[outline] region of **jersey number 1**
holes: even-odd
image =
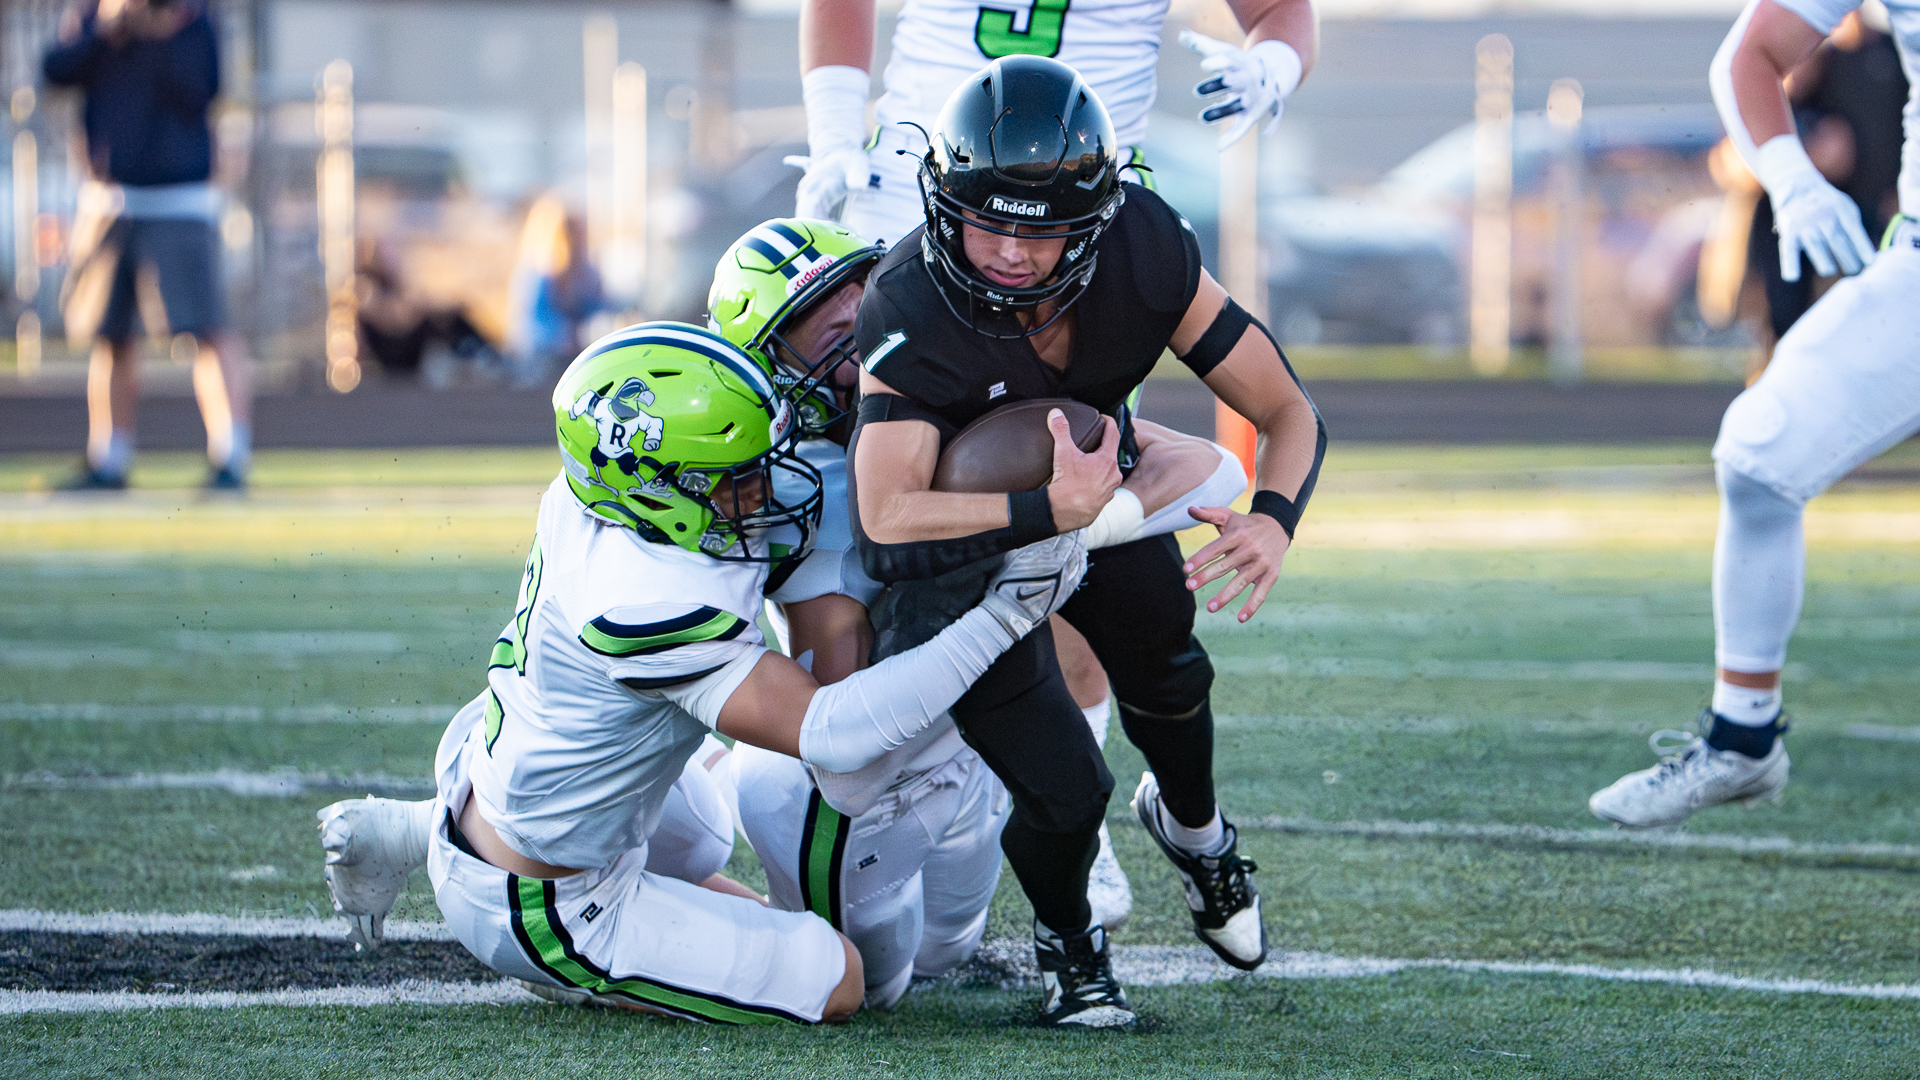
[[[1061,46],[1064,22],[1071,0],[1032,0],[1025,30],[1014,31],[1015,12],[984,6],[980,9],[976,24],[975,40],[982,54],[991,59],[1014,55],[1057,56]]]

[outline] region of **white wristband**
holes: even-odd
[[[1773,137],[1757,149],[1754,164],[1755,175],[1773,199],[1782,200],[1792,191],[1803,188],[1810,183],[1827,184],[1825,179],[1811,160],[1798,136],[1789,133]]]
[[[1284,41],[1269,38],[1256,44],[1247,52],[1260,59],[1268,74],[1274,90],[1280,98],[1285,99],[1298,87],[1303,77],[1304,66],[1301,58],[1295,49]]]
[[[1086,547],[1091,550],[1129,542],[1137,538],[1145,517],[1143,505],[1137,495],[1124,488],[1118,488],[1092,524],[1087,527],[1085,534]]]
[[[809,151],[816,159],[836,150],[864,148],[867,142],[866,107],[871,81],[869,73],[858,68],[840,65],[825,65],[808,70],[802,78],[803,102],[806,114]]]

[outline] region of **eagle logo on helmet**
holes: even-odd
[[[595,465],[603,465],[627,457],[633,453],[632,441],[636,433],[641,436],[641,449],[648,452],[659,451],[664,433],[664,422],[641,407],[654,405],[655,397],[644,381],[636,377],[629,377],[623,381],[610,397],[589,390],[584,392],[570,405],[569,418],[576,420],[589,415],[595,424],[599,443],[594,449]]]

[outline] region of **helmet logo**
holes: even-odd
[[[574,420],[590,415],[597,429],[599,454],[611,461],[633,454],[632,441],[636,433],[642,436],[641,449],[650,452],[659,450],[664,433],[664,422],[640,408],[654,404],[655,396],[638,377],[629,377],[616,389],[611,397],[603,397],[590,390],[584,392],[570,405],[569,418]]]
[[[776,415],[770,420],[770,437],[773,444],[778,445],[786,439],[794,422],[794,410],[788,399],[782,398],[778,401]]]
[[[998,195],[993,195],[988,200],[986,209],[995,212],[1033,218],[1045,218],[1049,212],[1049,204],[1043,201],[1035,201],[1011,199]]]
[[[789,295],[796,294],[819,277],[838,261],[836,257],[829,255],[822,255],[810,265],[787,282],[787,291]],[[796,263],[813,249],[810,247],[795,259]]]

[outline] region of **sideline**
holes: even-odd
[[[1314,835],[1354,836],[1359,838],[1512,841],[1525,841],[1544,845],[1575,847],[1644,847],[1726,851],[1740,854],[1829,859],[1879,859],[1920,860],[1920,845],[1866,842],[1848,843],[1801,842],[1784,837],[1693,833],[1675,829],[1628,830],[1624,829],[1571,829],[1526,825],[1439,822],[1359,821],[1333,822],[1268,816],[1242,824],[1243,829]]]

